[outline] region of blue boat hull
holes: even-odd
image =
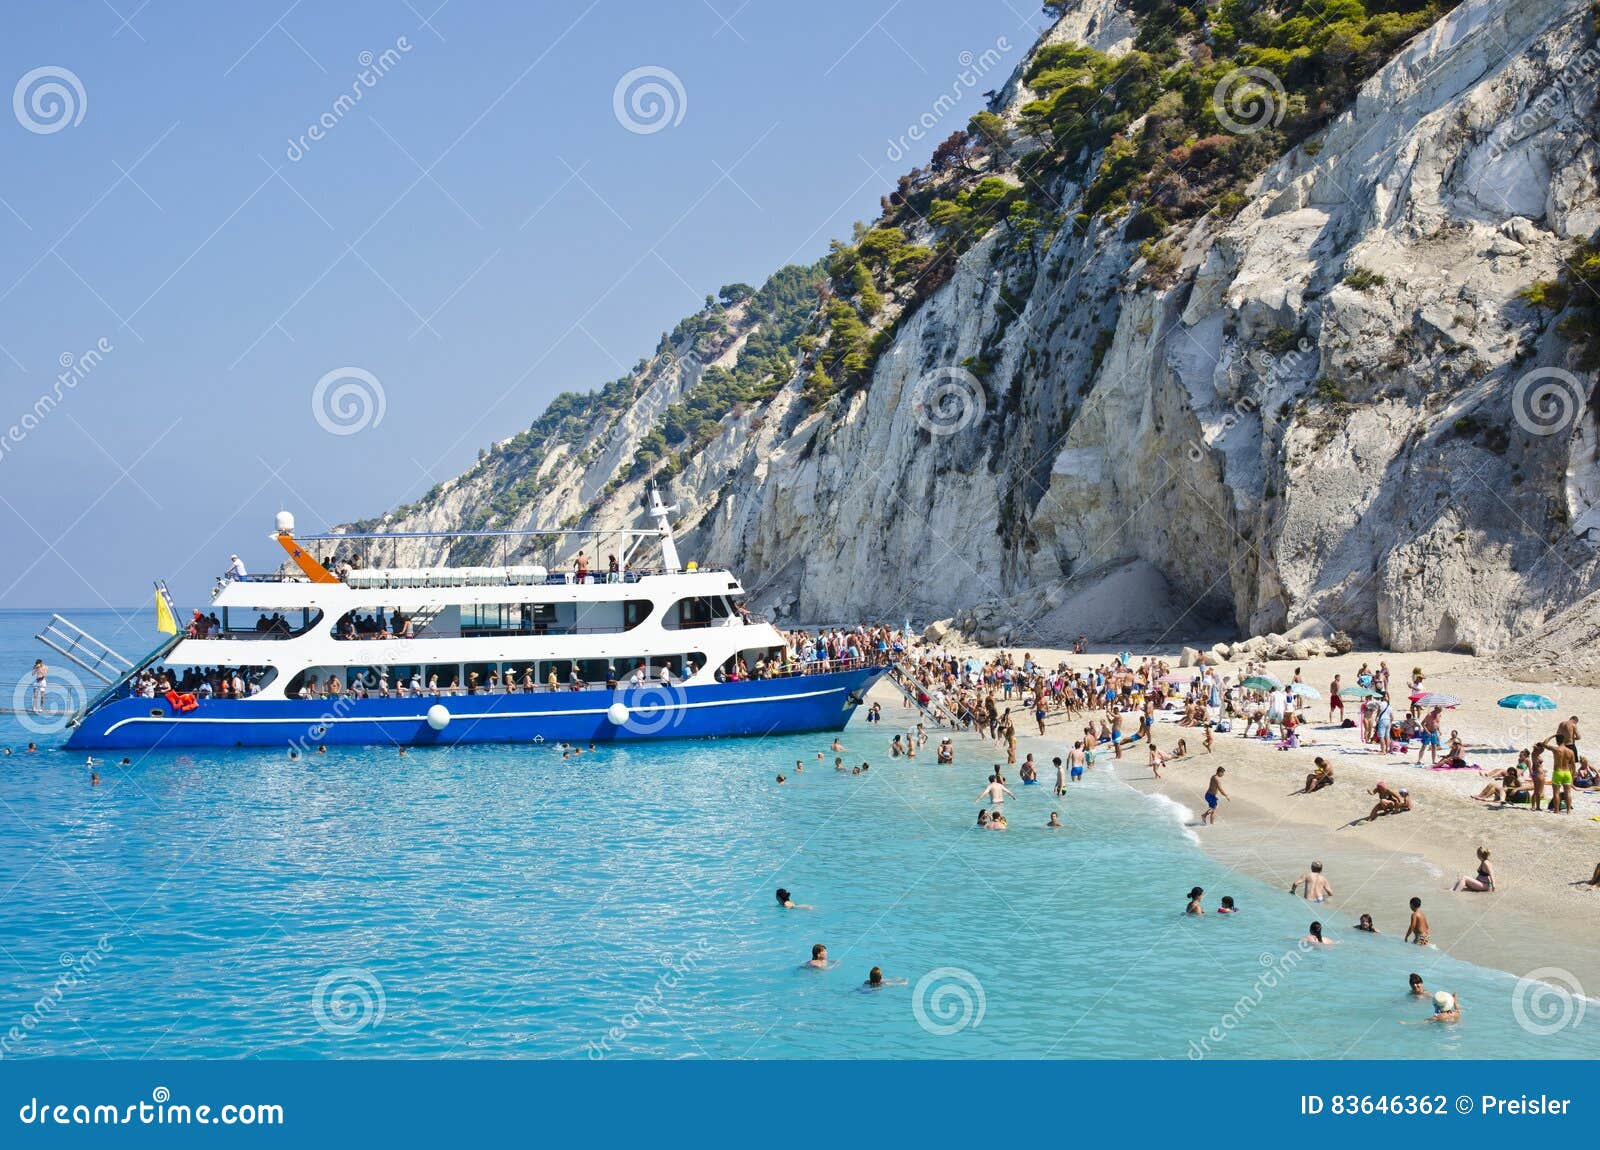
[[[651,685],[608,690],[316,700],[202,700],[194,711],[175,713],[164,699],[120,698],[103,703],[81,719],[65,745],[70,749],[175,748],[208,746],[449,745],[465,743],[570,742],[756,736],[842,729],[866,692],[887,670],[883,667],[865,667],[845,671],[692,687]],[[428,720],[431,707],[444,707],[448,719],[438,728]]]

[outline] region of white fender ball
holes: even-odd
[[[447,708],[440,704],[433,704],[426,713],[427,724],[435,731],[441,731],[451,722],[451,716]]]
[[[611,723],[618,726],[626,724],[630,717],[629,707],[620,702],[615,702],[608,707],[606,714]]]

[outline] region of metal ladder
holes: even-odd
[[[898,667],[892,667],[887,677],[913,705],[920,713],[940,727],[958,728],[960,725],[953,714],[941,706],[933,703],[923,704],[920,700],[914,686],[908,685]]]
[[[35,638],[84,670],[108,684],[118,682],[134,669],[135,665],[115,650],[59,615],[52,615],[49,621]]]

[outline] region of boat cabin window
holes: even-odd
[[[640,683],[658,683],[665,672],[673,682],[681,681],[704,667],[708,659],[702,651],[689,653],[572,660],[556,659],[455,664],[327,666],[308,667],[292,677],[284,690],[288,698],[325,698],[351,694],[392,697],[557,691],[624,689],[633,684],[636,674]]]
[[[173,666],[159,665],[145,669],[127,687],[128,693],[144,697],[157,697],[170,690],[183,694],[194,694],[200,698],[238,698],[256,694],[277,678],[278,668],[263,666]]]
[[[666,629],[686,629],[707,627],[718,624],[734,615],[735,610],[725,596],[698,596],[680,600],[670,609],[664,622]]]
[[[324,612],[315,608],[292,609],[286,612],[265,608],[243,607],[225,607],[218,610],[220,629],[208,631],[204,637],[235,639],[283,639],[302,635],[321,621]]]
[[[364,606],[340,616],[333,628],[334,637],[341,640],[416,638],[501,637],[511,634],[558,635],[622,633],[641,625],[652,613],[653,601],[641,599],[547,603],[529,602],[462,604],[417,609],[410,614],[380,605]]]

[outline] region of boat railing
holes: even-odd
[[[613,584],[634,584],[644,578],[672,574],[730,574],[726,568],[697,567],[672,571],[662,568],[633,568],[613,574],[605,571],[587,570],[580,580],[577,570],[548,570],[544,576],[495,577],[469,574],[467,568],[437,569],[428,576],[420,578],[414,574],[402,574],[383,579],[363,580],[359,590],[408,589],[428,587],[600,585]],[[304,574],[273,572],[261,574],[225,577],[226,582],[263,583],[310,583]],[[388,569],[378,568],[353,568],[354,572],[376,576]],[[461,571],[460,575],[444,574],[448,571]]]

